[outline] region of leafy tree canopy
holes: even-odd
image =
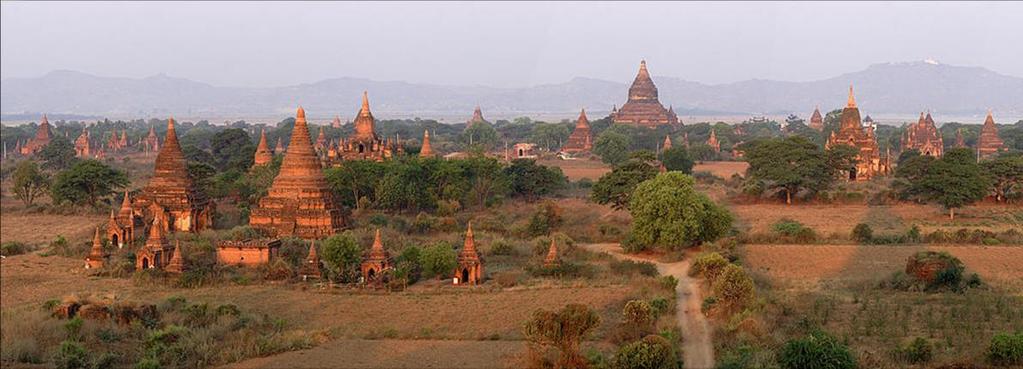
[[[629,210],[633,218],[633,227],[625,243],[627,249],[635,251],[655,247],[673,250],[688,247],[715,240],[722,236],[731,228],[732,216],[726,209],[716,204],[705,195],[695,190],[693,177],[679,172],[659,173],[655,178],[640,183],[636,188],[630,200]]]
[[[87,204],[91,206],[97,206],[99,201],[112,195],[116,189],[123,188],[129,184],[127,176],[122,172],[112,168],[96,160],[89,160],[77,161],[72,167],[59,173],[51,187],[51,197],[55,203],[70,203],[76,205]]]

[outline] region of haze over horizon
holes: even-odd
[[[627,83],[633,78],[638,60],[647,58],[653,73],[712,85],[747,80],[810,81],[828,78],[879,63],[932,59],[945,64],[983,67],[1006,75],[1023,76],[1023,49],[1014,46],[1023,26],[1014,18],[1023,13],[1022,3],[463,3],[4,3],[0,12],[0,78],[37,77],[56,70],[72,70],[101,76],[138,78],[161,74],[230,87],[274,87],[314,82],[329,78],[348,77],[430,84],[520,87],[563,82],[579,76]]]

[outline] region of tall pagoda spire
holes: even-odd
[[[585,127],[583,128],[588,128],[590,127],[587,115],[586,116],[585,108],[582,108],[576,124],[576,128]]]
[[[254,166],[258,166],[267,164],[271,162],[273,158],[273,154],[270,151],[268,147],[267,138],[265,132],[265,128],[261,128],[260,134],[260,138],[254,156]]]
[[[371,112],[368,97],[368,92],[364,91],[362,98],[362,105],[354,122],[354,133],[352,137],[353,139],[361,141],[376,140],[376,136],[374,124],[374,118]]]
[[[852,108],[856,108],[857,106],[855,101],[853,89],[853,85],[850,85],[847,103],[847,107]]]
[[[100,231],[97,226],[95,233],[91,249],[85,260],[85,269],[91,269],[100,268],[103,266],[106,256],[102,247],[102,242],[100,236]]]
[[[428,130],[424,130],[423,140],[420,151],[419,156],[422,157],[431,157],[434,155],[430,141],[430,136]]]
[[[482,114],[480,105],[478,104],[477,104],[474,109],[473,115],[469,122],[472,123],[485,122],[485,120]]]
[[[555,237],[551,236],[551,241],[548,252],[545,258],[544,262],[544,266],[550,267],[560,264],[559,259],[558,250]]]
[[[465,237],[463,250],[462,252],[463,254],[468,253],[475,254],[476,252],[474,237],[473,231],[471,227],[471,220],[467,225],[467,229]]]
[[[279,155],[284,154],[285,150],[281,137],[278,137],[278,138],[277,142],[275,146],[274,153],[275,155]]]
[[[185,270],[184,259],[183,259],[180,247],[180,241],[176,240],[171,259],[165,270],[170,273],[181,273]]]

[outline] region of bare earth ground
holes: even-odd
[[[779,287],[816,289],[823,284],[836,283],[842,285],[874,281],[904,269],[907,259],[914,253],[924,250],[946,251],[963,261],[968,273],[978,273],[984,281],[993,285],[1013,289],[1023,288],[1023,247],[1005,246],[891,246],[869,245],[746,245],[744,261],[752,271],[766,276]]]
[[[679,280],[676,288],[677,304],[676,315],[683,337],[683,348],[684,364],[686,368],[713,368],[715,363],[711,330],[706,318],[702,313],[701,305],[703,300],[698,280],[688,277],[688,271],[690,267],[689,257],[680,262],[664,263],[632,255],[626,255],[618,244],[590,244],[582,246],[594,251],[605,252],[619,258],[655,263],[660,274],[673,276]]]
[[[268,357],[252,359],[226,366],[229,368],[241,369],[298,367],[305,368],[498,368],[516,368],[517,358],[526,349],[522,341],[465,341],[443,340],[336,340],[308,350],[294,351]]]
[[[93,232],[95,227],[102,223],[105,217],[98,215],[75,215],[71,216],[44,214],[20,214],[16,215],[2,214],[0,218],[0,239],[4,242],[18,241],[34,245],[46,244],[54,240],[58,235],[62,235],[70,241],[87,238]]]
[[[1023,209],[1006,205],[982,204],[967,207],[959,211],[955,220],[949,220],[946,212],[938,206],[911,204],[902,204],[890,206],[870,206],[863,204],[802,204],[790,205],[771,203],[764,204],[732,204],[728,206],[738,219],[737,228],[753,233],[769,233],[773,224],[784,218],[795,220],[814,229],[819,235],[826,236],[836,233],[846,237],[858,223],[870,224],[876,231],[888,229],[893,231],[904,232],[914,225],[918,225],[923,233],[927,233],[939,229],[954,231],[961,228],[976,228],[999,232],[1012,228],[1023,229]]]
[[[585,159],[571,160],[549,159],[537,160],[538,164],[557,167],[561,168],[570,181],[577,181],[583,178],[587,178],[595,181],[600,178],[603,174],[610,171],[610,167],[598,160],[589,160]]]
[[[708,161],[697,163],[693,168],[693,172],[709,172],[715,176],[725,179],[729,179],[735,174],[743,176],[750,165],[746,162],[742,161]]]

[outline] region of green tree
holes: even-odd
[[[993,192],[997,201],[1006,201],[1011,197],[1019,197],[1023,191],[1023,155],[1017,154],[1013,155],[1002,155],[992,160],[988,160],[981,163],[984,172],[989,177]]]
[[[784,369],[853,369],[857,367],[855,359],[847,346],[826,333],[818,331],[810,334],[805,337],[788,341],[782,348],[777,357],[778,364]]]
[[[539,123],[533,126],[530,136],[530,142],[535,143],[549,150],[559,146],[566,141],[570,133],[566,125],[554,123]]]
[[[98,201],[113,194],[114,190],[122,188],[129,184],[127,176],[122,172],[95,160],[81,160],[68,169],[59,173],[51,186],[51,197],[55,203],[71,203],[77,205],[85,204],[96,206]]]
[[[818,146],[801,136],[763,140],[747,145],[746,159],[750,163],[749,174],[749,180],[758,181],[764,184],[765,188],[780,190],[785,194],[786,203],[791,204],[792,196],[804,189],[815,193],[828,187],[834,182],[837,168],[833,166],[841,162],[841,152],[831,157]]]
[[[504,169],[505,175],[509,178],[511,194],[525,197],[529,201],[534,201],[540,196],[549,194],[559,189],[563,188],[566,183],[566,178],[558,167],[550,167],[536,164],[536,161],[532,159],[517,159],[512,161],[511,165]]]
[[[694,163],[687,150],[685,147],[677,146],[679,147],[673,147],[667,150],[662,153],[662,161],[665,167],[669,171],[680,171],[687,174],[691,174]]]
[[[485,122],[473,122],[466,127],[461,136],[461,142],[471,148],[476,147],[484,151],[492,149],[497,145],[499,139],[497,131],[494,128],[490,123],[483,121]]]
[[[630,199],[635,189],[642,182],[654,178],[659,171],[651,162],[637,158],[633,158],[620,165],[613,168],[611,172],[605,173],[593,186],[590,197],[593,201],[600,204],[611,204],[612,208],[620,210],[628,208]]]
[[[892,186],[898,193],[899,197],[904,200],[926,201],[926,197],[922,185],[923,181],[935,160],[934,157],[922,155],[917,150],[912,150],[908,153],[904,153],[900,156],[898,165],[896,169]]]
[[[459,162],[463,167],[464,172],[466,173],[473,202],[481,210],[490,204],[492,200],[505,194],[508,188],[508,179],[504,172],[501,164],[497,159],[480,155],[475,155],[467,159]]]
[[[331,279],[336,282],[353,282],[357,280],[359,276],[359,271],[363,250],[353,235],[349,230],[344,233],[332,236],[323,241],[322,256],[325,265]]]
[[[220,170],[236,169],[240,171],[246,171],[253,165],[254,155],[256,147],[249,135],[245,130],[236,128],[229,128],[216,133],[211,142],[211,150],[214,158],[216,158],[216,167]]]
[[[583,304],[568,304],[559,311],[550,311],[542,309],[535,311],[530,319],[524,324],[523,333],[529,343],[530,350],[534,353],[533,357],[542,357],[551,347],[559,351],[556,367],[563,368],[586,368],[586,360],[579,352],[580,344],[584,337],[600,324],[600,316]]]
[[[638,341],[630,343],[621,347],[616,354],[612,368],[615,369],[676,369],[682,367],[682,361],[671,342],[663,337],[656,335],[649,335]]]
[[[710,161],[718,159],[718,152],[714,151],[709,145],[702,143],[695,143],[690,145],[688,152],[693,159],[701,161]]]
[[[36,163],[30,160],[24,160],[19,162],[14,171],[12,177],[14,194],[26,205],[32,205],[36,198],[45,193],[49,185],[49,178],[41,171]]]
[[[598,136],[593,145],[593,152],[601,157],[601,160],[605,163],[615,165],[627,159],[628,157],[631,140],[629,136],[610,130],[606,130]]]
[[[73,143],[65,137],[58,136],[51,139],[48,145],[39,151],[38,155],[44,162],[42,168],[54,170],[63,170],[68,168],[78,161]]]
[[[754,283],[745,270],[734,264],[728,264],[724,268],[714,282],[712,287],[714,295],[723,306],[733,311],[739,310],[754,299]]]
[[[421,263],[425,277],[433,277],[442,278],[451,274],[454,270],[456,266],[456,259],[457,255],[453,247],[449,244],[445,242],[439,242],[428,246],[423,249],[420,258]]]
[[[929,200],[939,203],[949,210],[950,219],[954,219],[955,209],[971,204],[981,199],[988,193],[990,186],[988,179],[982,172],[979,164],[977,164],[970,149],[961,148],[946,151],[942,158],[934,162],[928,169],[920,184],[921,190]]]
[[[387,169],[387,164],[369,160],[350,160],[342,162],[339,167],[335,167],[325,170],[325,176],[333,191],[338,194],[342,204],[354,208],[360,207],[359,199],[365,197],[371,201],[375,201],[375,191]]]
[[[432,208],[436,205],[429,190],[432,186],[430,182],[431,176],[427,167],[422,159],[413,157],[392,164],[387,168],[387,172],[377,185],[376,192],[376,205],[381,208],[396,211],[417,211],[424,208]]]
[[[636,188],[630,200],[629,210],[633,218],[633,227],[625,243],[628,249],[636,251],[652,247],[661,247],[670,250],[678,249],[716,240],[722,236],[731,228],[732,216],[726,209],[716,204],[705,195],[695,190],[693,177],[679,172],[659,173],[655,178],[640,183]]]

